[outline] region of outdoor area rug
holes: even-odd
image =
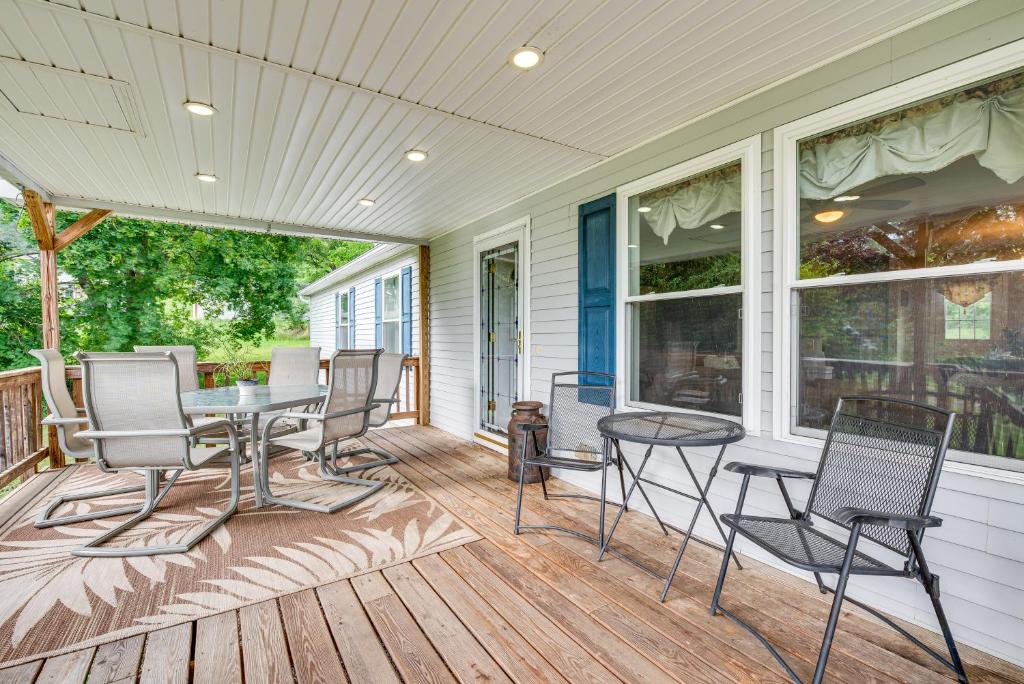
[[[480,536],[388,466],[364,471],[369,478],[386,481],[387,485],[366,500],[330,515],[276,506],[254,509],[251,469],[243,465],[242,500],[235,515],[187,554],[117,559],[77,558],[68,552],[125,517],[38,530],[31,524],[39,510],[27,511],[0,535],[0,667],[61,653],[192,620],[379,569],[477,540]],[[186,536],[222,511],[229,496],[229,476],[227,470],[184,472],[155,513],[126,537],[126,543],[168,544]],[[277,495],[324,501],[353,493],[349,485],[323,483],[317,475],[317,466],[294,452],[271,459],[272,488]],[[41,500],[40,508],[56,494],[122,487],[143,482],[138,474],[105,474],[92,465],[80,466]],[[69,505],[57,514],[123,506],[140,501],[141,493]]]

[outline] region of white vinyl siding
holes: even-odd
[[[393,273],[407,266],[412,267],[412,355],[417,355],[419,348],[419,278],[417,252],[414,248],[400,253],[390,258],[310,295],[310,344],[321,346],[321,357],[328,358],[335,348],[335,327],[334,300],[336,292],[348,292],[351,287],[355,287],[355,348],[375,348],[374,279]]]
[[[472,269],[473,237],[528,214],[531,219],[531,347],[531,385],[525,398],[548,401],[550,373],[577,368],[577,215],[579,205],[612,193],[616,187],[748,137],[761,134],[761,303],[760,429],[729,448],[724,461],[741,460],[814,470],[820,448],[773,441],[773,128],[1020,37],[1024,9],[983,0],[777,86],[535,194],[431,242],[431,424],[468,439],[473,429],[473,312]],[[942,476],[933,511],[945,525],[926,534],[924,547],[935,572],[942,576],[943,601],[957,639],[1013,661],[1024,664],[1024,514],[1024,477],[949,463]],[[850,593],[906,620],[936,628],[926,594],[910,580],[851,579]],[[751,484],[746,511],[753,514],[785,515],[785,508],[773,480],[755,479]],[[650,477],[684,490],[693,486],[675,454],[658,449],[649,468]],[[721,471],[711,488],[710,499],[718,513],[733,511],[740,478]],[[693,503],[653,488],[650,493],[663,516],[677,525],[688,523]],[[691,462],[702,482],[713,461],[711,450],[694,450]],[[595,491],[599,485],[599,475],[559,472],[561,477]],[[707,539],[719,539],[707,513],[702,515],[696,533]],[[739,543],[743,552],[772,562],[752,545]],[[794,488],[800,506],[806,500],[807,488]],[[729,581],[742,582],[735,573]]]

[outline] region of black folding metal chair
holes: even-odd
[[[607,471],[609,465],[617,466],[624,502],[625,496],[623,460],[612,455],[597,427],[597,420],[614,412],[615,394],[615,379],[613,375],[593,372],[572,371],[553,374],[547,424],[523,424],[522,450],[514,527],[514,533],[518,535],[523,530],[553,530],[575,535],[599,546],[603,543],[605,522]],[[599,539],[580,531],[550,524],[522,525],[521,518],[525,469],[531,466],[537,466],[543,469],[558,468],[587,472],[602,471],[601,493],[599,497],[580,494],[552,494],[547,491],[545,477],[540,478],[544,498],[577,498],[599,502]],[[546,445],[537,440],[537,431],[547,428]],[[575,454],[590,454],[598,457],[590,461]],[[528,446],[532,439],[536,451],[531,455]]]
[[[874,397],[840,398],[816,473],[733,462],[725,469],[743,476],[736,513],[719,516],[731,530],[711,606],[712,616],[720,611],[758,638],[795,682],[802,681],[766,637],[720,604],[721,594],[735,537],[738,533],[786,563],[813,573],[821,593],[833,592],[834,597],[812,681],[821,683],[844,599],[868,611],[953,671],[961,683],[968,680],[940,602],[939,577],[929,571],[921,546],[924,529],[941,525],[941,519],[929,515],[956,414],[916,402]],[[928,646],[878,610],[845,596],[849,575],[889,576],[918,579],[929,595],[949,652],[949,659]],[[790,514],[788,519],[741,514],[751,476],[775,478]],[[814,480],[805,511],[796,510],[785,486],[784,479]],[[904,557],[902,567],[893,567],[857,549],[860,540],[867,539]],[[849,530],[848,540],[837,539],[813,525],[813,518],[820,518]],[[824,584],[821,574],[838,574],[834,590]]]

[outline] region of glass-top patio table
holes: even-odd
[[[602,436],[614,446],[618,458],[626,462],[620,446],[621,441],[648,445],[642,460],[635,473],[629,468],[634,480],[625,495],[625,504],[641,482],[666,490],[698,502],[688,528],[685,532],[663,521],[641,487],[640,491],[662,529],[671,528],[685,535],[678,550],[668,576],[662,576],[639,561],[610,547],[612,537],[626,507],[621,507],[602,545],[599,560],[606,551],[626,560],[664,582],[660,600],[664,602],[702,509],[707,508],[724,542],[728,539],[707,497],[708,492],[728,445],[745,438],[745,431],[741,424],[725,419],[695,414],[672,412],[624,412],[607,416],[598,421],[597,427]],[[655,445],[675,448],[693,483],[698,495],[681,491],[642,476]],[[702,487],[682,448],[719,446],[717,457]],[[733,559],[740,568],[739,559],[733,553]],[[693,538],[698,542],[714,546],[698,538]]]
[[[259,385],[241,393],[237,386],[195,390],[181,393],[182,409],[186,415],[199,416],[210,414],[248,415],[250,423],[250,457],[253,470],[254,497],[256,508],[262,507],[264,495],[261,482],[259,456],[260,414],[321,403],[326,397],[328,389],[327,385]]]

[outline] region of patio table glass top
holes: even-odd
[[[194,390],[181,393],[182,410],[189,415],[214,413],[235,414],[263,413],[318,403],[326,398],[328,387],[324,385],[258,385],[243,394],[237,386]]]

